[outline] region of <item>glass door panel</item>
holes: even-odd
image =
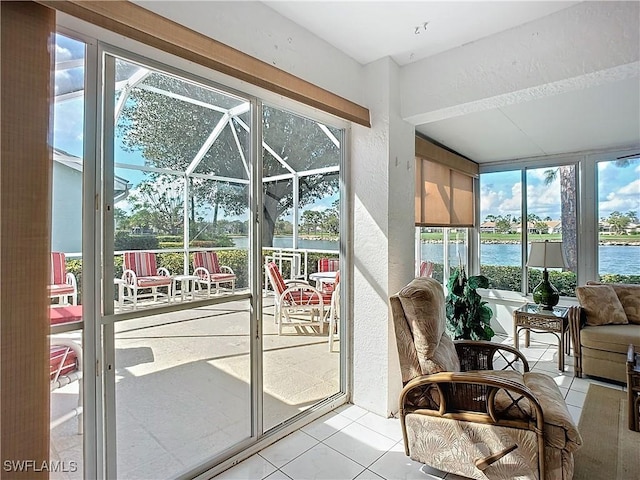
[[[318,271],[319,260],[326,258],[339,259],[339,179],[342,131],[273,107],[265,106],[263,110],[263,256],[265,264],[266,295],[263,312],[263,427],[265,431],[288,420],[340,391],[340,342],[335,342],[329,350],[329,316],[338,312],[330,307],[336,285],[328,281],[315,282],[308,276]],[[278,278],[310,281],[308,286],[280,291]],[[277,232],[292,232],[278,237]]]
[[[118,478],[173,478],[196,467],[237,443],[251,436],[251,419],[250,305],[248,299],[118,322],[115,327],[115,357]]]
[[[51,226],[51,259],[52,271],[50,291],[51,304],[50,311],[51,324],[50,349],[51,425],[50,457],[52,465],[59,466],[51,471],[50,478],[81,479],[84,471],[83,444],[83,422],[82,355],[83,351],[82,286],[83,263],[82,252],[82,218],[84,126],[85,96],[85,44],[62,34],[57,34],[55,38],[55,93],[53,131],[53,166]]]
[[[103,282],[105,295],[103,326],[105,339],[107,435],[107,473],[118,478],[175,478],[196,468],[255,435],[253,415],[253,356],[255,323],[250,290],[250,182],[250,146],[251,104],[248,100],[142,63],[107,54],[105,61],[106,88],[105,117],[115,121],[104,130],[113,132],[106,146],[102,180],[111,200],[105,207],[105,233]],[[118,460],[109,462],[109,454]]]

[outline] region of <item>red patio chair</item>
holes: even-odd
[[[432,262],[426,261],[422,261],[420,267],[420,277],[432,277],[433,273],[434,265]]]
[[[335,258],[322,258],[318,260],[318,272],[334,272],[338,271],[339,267],[339,259]]]
[[[216,294],[220,292],[220,284],[230,283],[232,293],[235,293],[235,282],[237,277],[232,269],[227,266],[220,266],[216,251],[202,251],[200,252],[195,252],[193,257],[194,275],[198,277],[198,283],[207,285],[207,295],[211,296],[211,285],[215,285],[216,290]]]
[[[158,269],[155,253],[143,251],[124,252],[122,281],[124,281],[124,290],[126,291],[123,300],[130,300],[133,304],[133,310],[137,309],[139,299],[146,298],[153,298],[153,302],[157,302],[159,297],[166,297],[168,302],[171,300],[173,280],[168,270],[162,267]],[[139,290],[145,289],[150,289],[152,293],[138,294]],[[167,287],[167,294],[159,293],[158,288]]]
[[[50,428],[54,428],[64,422],[78,416],[78,434],[83,434],[83,420],[82,416],[83,410],[82,369],[82,346],[73,340],[52,336],[50,347],[50,392],[54,391],[73,382],[79,382],[79,389],[77,406],[68,412],[51,421]],[[82,321],[82,305],[72,306],[51,306],[50,311],[50,322],[52,326],[70,323],[77,323]]]
[[[325,318],[325,306],[331,302],[331,294],[324,294],[303,280],[289,280],[285,282],[277,265],[273,261],[266,265],[268,277],[273,288],[275,296],[275,320],[278,325],[278,334],[281,335],[284,322],[292,326],[317,326],[321,332]]]
[[[318,260],[317,269],[318,272],[337,272],[339,269],[339,258],[328,258],[324,257]],[[331,283],[327,283],[322,285],[323,291],[325,293],[332,293],[336,285]]]
[[[67,272],[66,265],[66,257],[64,253],[60,252],[51,252],[50,278],[49,293],[50,298],[57,298],[59,304],[68,304],[77,305],[77,284],[75,276],[71,272]]]

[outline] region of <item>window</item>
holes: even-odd
[[[563,249],[568,267],[565,271],[555,270],[548,271],[550,282],[557,288],[561,296],[575,296],[577,265],[577,224],[576,207],[577,203],[576,192],[577,179],[575,165],[560,165],[553,167],[534,168],[526,170],[526,207],[527,243],[538,241],[562,242]],[[532,292],[534,288],[542,279],[542,269],[528,268],[528,293]]]
[[[597,271],[601,281],[608,283],[640,283],[640,221],[638,217],[640,210],[640,159],[635,158],[599,162],[597,166],[598,184],[598,267]]]
[[[467,267],[468,263],[468,229],[464,228],[452,228],[422,227],[417,229],[419,237],[418,248],[418,268],[419,270],[425,261],[427,264],[424,272],[418,271],[418,274],[429,276],[446,285],[452,269],[461,265]],[[443,267],[448,264],[448,268]]]
[[[522,213],[522,173],[518,170],[481,174],[480,179],[480,273],[488,278],[490,282],[490,288],[513,291],[522,291],[522,251],[523,237],[521,225]]]
[[[526,260],[530,242],[546,240],[561,242],[567,263],[567,269],[556,269],[549,272],[550,280],[563,296],[574,297],[576,286],[592,280],[598,280],[605,283],[640,283],[640,222],[637,215],[640,210],[640,160],[637,155],[616,157],[616,153],[576,155],[569,161],[550,161],[534,160],[523,162],[521,168],[514,170],[512,164],[504,166],[510,170],[500,171],[498,165],[493,165],[480,175],[481,194],[480,199],[481,220],[480,231],[481,272],[490,279],[492,288],[530,294],[542,277],[540,269],[527,269],[527,276],[522,276],[522,264]]]

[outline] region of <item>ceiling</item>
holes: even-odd
[[[399,65],[405,65],[528,22],[566,8],[580,2],[551,1],[497,2],[472,1],[462,2],[438,1],[262,1],[270,8],[313,33],[363,65],[387,56],[391,57]]]
[[[457,114],[435,121],[415,125],[417,132],[479,163],[636,145],[640,144],[640,83],[635,62],[635,74],[616,82],[582,82],[582,86],[506,104],[488,105],[471,113]],[[485,2],[481,1],[461,2],[415,1],[411,2],[355,1],[330,2],[324,1],[263,1],[267,6],[321,38],[363,65],[389,56],[400,66],[410,65],[428,58],[534,21],[581,3],[557,1],[545,2]]]

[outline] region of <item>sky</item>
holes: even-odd
[[[640,159],[635,159],[624,167],[616,165],[615,160],[598,162],[598,218],[607,218],[614,210],[624,214],[634,210],[640,217]],[[487,215],[521,217],[522,190],[523,186],[520,170],[485,174],[480,176],[481,221],[485,220]],[[541,168],[527,171],[527,210],[543,219],[549,217],[553,220],[560,220],[560,182],[558,177],[550,185],[546,185],[544,172],[550,168]]]

